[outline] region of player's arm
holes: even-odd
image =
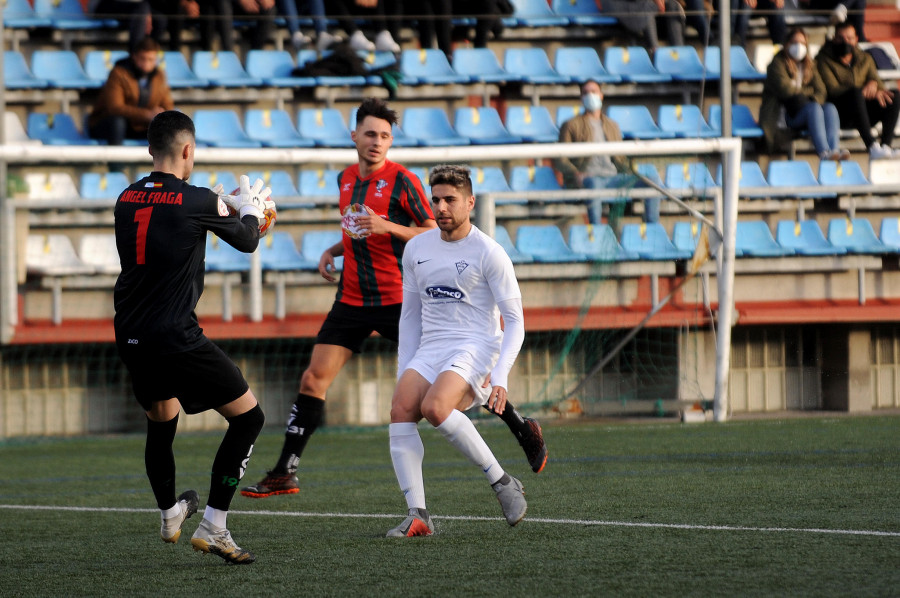
[[[392,222],[386,218],[382,218],[367,208],[369,211],[369,216],[360,216],[357,220],[357,225],[360,229],[363,235],[374,234],[389,234],[401,241],[405,243],[419,234],[437,226],[435,219],[426,219],[420,225],[412,226],[408,226]]]
[[[240,178],[240,191],[238,195],[224,195],[219,185],[211,191],[216,197],[216,203],[220,202],[237,213],[239,222],[235,223],[233,218],[228,219],[232,222],[230,227],[226,224],[220,227],[210,228],[224,240],[240,251],[250,253],[256,249],[260,236],[260,228],[266,222],[263,212],[269,202],[274,208],[274,202],[268,199],[271,192],[270,188],[264,186],[264,182],[258,178],[252,187],[247,176],[243,174]],[[220,208],[217,212],[222,215]]]
[[[504,329],[499,358],[490,375],[490,382],[492,389],[488,402],[488,408],[502,414],[506,404],[508,387],[508,376],[517,357],[525,337],[524,318],[521,298],[511,298],[497,303],[504,321]]]
[[[399,324],[398,339],[398,368],[397,375],[398,381],[418,349],[421,338],[422,329],[421,312],[421,298],[418,292],[414,270],[415,268],[413,260],[408,257],[410,252],[404,252],[403,261],[404,276],[403,287],[403,299]]]
[[[343,240],[328,248],[321,254],[318,266],[318,270],[321,276],[330,282],[337,281],[333,274],[336,270],[335,265],[335,258],[343,255],[344,251]]]

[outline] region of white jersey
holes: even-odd
[[[456,344],[463,344],[468,340],[475,341],[485,348],[499,351],[503,335],[500,326],[500,312],[497,304],[508,299],[521,299],[521,294],[512,263],[505,251],[498,243],[473,225],[468,235],[461,240],[450,242],[441,239],[439,229],[433,229],[416,236],[406,244],[403,259],[403,292],[415,292],[421,300],[421,334],[420,347],[433,342],[451,341]]]

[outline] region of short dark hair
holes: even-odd
[[[854,24],[848,21],[844,21],[835,25],[834,30],[834,35],[846,29],[852,28],[854,31],[854,33],[858,33],[855,28]]]
[[[441,184],[449,185],[463,192],[466,197],[473,196],[470,170],[467,166],[459,165],[451,165],[446,164],[435,166],[431,171],[429,177],[429,182],[432,187]]]
[[[388,106],[387,102],[378,98],[371,97],[364,99],[357,110],[356,119],[357,128],[364,120],[368,116],[372,116],[386,121],[392,125],[398,124],[398,117],[396,112]]]
[[[176,110],[168,110],[160,113],[153,118],[149,125],[147,135],[151,154],[155,156],[171,155],[177,152],[182,148],[176,146],[179,142],[179,137],[186,133],[193,140],[195,136],[195,127],[193,121],[188,115]]]
[[[159,52],[161,48],[157,41],[150,37],[145,37],[132,46],[131,54],[136,54],[146,52]]]

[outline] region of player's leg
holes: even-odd
[[[501,418],[516,438],[522,448],[533,471],[538,474],[544,469],[548,456],[548,451],[542,433],[542,429],[539,423],[535,418],[523,417],[511,402],[507,400],[504,410],[498,414],[484,404],[485,409]]]

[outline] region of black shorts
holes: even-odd
[[[345,347],[355,353],[360,353],[363,341],[374,332],[397,343],[399,335],[398,330],[402,304],[365,307],[348,305],[341,302],[335,301],[316,338],[316,344],[327,344]]]
[[[186,352],[167,354],[149,353],[128,345],[119,345],[119,354],[131,375],[134,394],[143,409],[149,412],[154,402],[177,398],[186,413],[193,414],[217,408],[233,401],[245,394],[249,387],[240,370],[228,356],[216,345],[207,339],[200,347]]]

